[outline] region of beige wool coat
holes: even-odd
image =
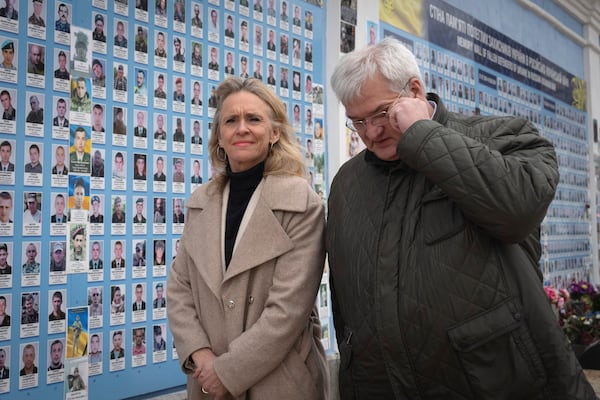
[[[217,375],[235,400],[319,400],[327,398],[327,372],[325,356],[320,341],[320,326],[315,301],[324,263],[324,208],[321,200],[303,178],[288,176],[266,176],[259,186],[260,193],[242,235],[238,239],[229,267],[225,272],[222,260],[223,192],[213,181],[198,188],[188,200],[186,222],[177,255],[170,269],[167,287],[169,296],[168,319],[183,371],[187,374],[188,399],[210,399],[193,377],[194,365],[190,357],[195,350],[208,347],[217,355],[214,365]]]

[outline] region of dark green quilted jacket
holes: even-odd
[[[559,176],[555,152],[550,142],[539,136],[536,129],[524,119],[501,117],[465,116],[448,112],[436,95],[428,94],[429,100],[437,103],[434,119],[415,123],[402,137],[398,145],[399,162],[383,162],[366,150],[343,165],[333,181],[328,206],[327,238],[335,329],[341,357],[339,383],[342,400],[408,399],[479,400],[596,399],[565,337],[559,328],[543,290],[537,262],[540,256],[539,226],[554,195]]]

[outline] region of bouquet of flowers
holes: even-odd
[[[547,296],[552,307],[560,321],[561,316],[564,316],[566,312],[565,308],[571,297],[569,293],[566,289],[561,289],[557,290],[556,288],[549,286],[544,286],[544,290]]]
[[[545,286],[544,290],[552,307],[556,312],[559,324],[573,345],[577,345],[586,346],[600,339],[600,295],[592,283],[586,281],[572,282],[567,289],[559,289],[549,286]]]
[[[582,345],[586,346],[600,339],[600,313],[590,314],[583,316],[572,314],[564,320],[563,330],[573,345],[574,344]]]
[[[592,283],[585,281],[580,281],[578,282],[572,282],[569,286],[569,291],[571,298],[575,300],[579,300],[583,301],[588,304],[591,304],[593,298],[597,293],[596,289]]]

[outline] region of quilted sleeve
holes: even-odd
[[[467,219],[497,239],[507,242],[520,242],[540,224],[553,197],[559,180],[558,166],[553,145],[539,135],[535,127],[524,119],[514,118],[481,118],[469,125],[468,121],[452,123],[452,129],[432,120],[419,121],[404,133],[398,145],[398,154],[400,158],[443,190],[459,207]]]

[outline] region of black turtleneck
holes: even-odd
[[[238,231],[245,211],[252,195],[263,177],[264,167],[264,161],[245,171],[239,172],[232,172],[228,164],[226,170],[230,185],[230,189],[226,215],[225,238],[225,263],[227,269],[232,257],[233,249]]]

